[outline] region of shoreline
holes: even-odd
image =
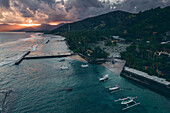
[[[117,75],[120,75],[123,70],[124,67],[126,63],[126,61],[118,59],[112,59],[116,62],[113,64],[110,62],[103,63],[102,66],[103,66],[108,69],[112,72]]]
[[[145,86],[147,88],[151,90],[157,92],[155,93],[164,94],[162,95],[166,96],[170,97],[170,82],[169,82],[164,79],[154,76],[149,75],[146,73],[132,68],[126,67],[125,67],[121,74],[121,76],[133,81],[140,84]]]
[[[79,55],[73,55],[68,58],[71,58],[78,61],[86,63],[88,63],[86,60]]]

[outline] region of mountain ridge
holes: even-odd
[[[64,23],[60,23],[62,24],[56,25],[42,24],[42,25],[35,27],[29,27],[17,30],[13,30],[12,32],[45,32],[50,31],[59,27],[63,25],[64,25]]]
[[[170,19],[170,16],[166,14],[170,14],[170,6],[163,8],[157,7],[159,8],[152,9],[137,13],[131,13],[123,11],[117,11],[111,12],[97,16],[93,17],[87,18],[83,20],[71,23],[66,24],[58,28],[51,31],[50,33],[56,33],[54,34],[65,32],[79,31],[88,30],[94,30],[92,31],[101,30],[111,30],[116,33],[121,34],[130,35],[134,36],[141,32],[140,34],[150,33],[157,30],[163,32],[169,30],[170,28],[170,27],[166,25],[170,25],[170,21],[167,19]],[[161,26],[162,28],[158,27]],[[140,29],[141,27],[141,31]],[[135,33],[134,31],[135,29]]]

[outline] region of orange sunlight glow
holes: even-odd
[[[34,27],[42,25],[40,24],[19,24],[20,26],[27,27]]]
[[[49,25],[58,25],[60,23],[58,22],[50,22]]]
[[[34,23],[32,19],[28,18],[27,17],[26,23],[22,24],[19,24],[19,26],[28,27],[36,27],[42,25],[40,24]]]

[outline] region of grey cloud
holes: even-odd
[[[123,0],[110,0],[110,3],[109,0],[60,0],[0,0],[0,7],[4,7],[8,9],[10,9],[9,1],[22,15],[23,17],[27,18],[31,18],[36,21],[42,23],[46,22],[63,21],[74,21],[83,19],[88,17],[97,15],[116,10],[123,10],[131,12],[137,12],[160,6],[162,7],[169,6],[170,4],[170,0],[124,0],[124,2],[121,1]]]
[[[9,7],[9,0],[0,0],[0,7],[10,8]]]
[[[102,8],[103,7],[102,3],[97,0],[85,0],[87,1],[81,0],[68,0],[68,2],[66,2],[65,6],[67,10],[68,11],[74,7],[75,8],[79,10],[84,10],[82,11],[87,10],[89,10],[87,9],[92,7],[97,8]]]
[[[117,5],[117,9],[122,10],[128,11],[131,12],[137,12],[147,10],[153,8],[160,7],[158,6],[162,7],[169,6],[170,4],[170,0],[127,0],[121,4]],[[166,3],[162,2],[165,1],[166,1]]]

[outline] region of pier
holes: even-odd
[[[57,58],[66,57],[74,55],[73,53],[64,53],[62,54],[55,55],[51,55],[37,56],[27,57],[23,58],[28,60],[29,59],[39,59],[52,58]]]
[[[26,56],[31,52],[29,51],[26,52],[18,58],[18,60],[13,64],[18,65],[21,63],[25,56]]]
[[[48,44],[50,40],[46,40],[48,41],[45,41],[45,44]]]
[[[65,40],[66,39],[60,36],[58,36],[54,38],[50,37],[47,37],[36,42],[33,46],[27,48],[29,49],[21,55],[19,57],[14,63],[15,65],[19,65],[22,61],[23,60],[40,59],[51,58],[55,58],[68,57],[74,55],[74,54],[70,49],[69,51],[69,46]]]

